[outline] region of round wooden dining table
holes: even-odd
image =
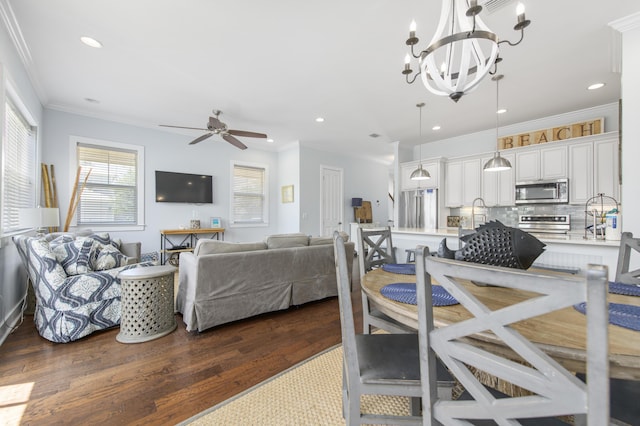
[[[560,310],[511,325],[519,332],[568,369],[575,372],[585,372],[586,316],[571,307]],[[416,305],[398,302],[385,297],[380,292],[381,288],[391,283],[416,282],[416,275],[410,275],[390,273],[379,268],[365,274],[361,281],[362,290],[368,298],[371,305],[392,318],[417,330],[418,326],[418,314]],[[610,376],[615,378],[640,380],[640,331],[609,324],[609,342]],[[483,303],[491,309],[497,309],[531,297],[531,293],[526,293],[512,289],[489,286],[479,286],[469,282],[467,288]],[[461,304],[433,308],[434,323],[436,327],[444,326],[473,317]],[[484,332],[472,336],[467,342],[518,361],[517,356],[492,333]],[[640,306],[640,297],[609,294],[608,302]]]

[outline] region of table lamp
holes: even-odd
[[[28,208],[20,209],[19,216],[19,223],[21,227],[28,228],[36,228],[36,236],[41,237],[45,235],[45,228],[50,227],[55,227],[59,226],[59,208],[43,208],[37,207],[35,208]]]

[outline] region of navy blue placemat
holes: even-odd
[[[633,284],[627,284],[616,282],[609,282],[609,293],[625,295],[634,296],[640,296],[640,287]]]
[[[640,306],[613,303],[609,303],[609,323],[633,330],[640,331]],[[584,314],[586,313],[586,303],[582,302],[573,306],[575,309]]]
[[[382,287],[380,291],[383,296],[389,299],[399,302],[408,304],[417,305],[416,288],[416,283],[394,283]],[[434,285],[432,288],[432,302],[433,306],[445,306],[454,305],[459,303],[453,296],[446,291],[443,287]]]
[[[415,264],[383,264],[382,269],[387,272],[399,274],[412,275],[416,274]]]

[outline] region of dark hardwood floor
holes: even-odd
[[[178,423],[265,380],[282,371],[340,342],[340,326],[338,302],[336,297],[216,327],[201,333],[186,331],[180,315],[176,315],[178,329],[167,336],[149,342],[137,344],[122,344],[114,340],[119,328],[96,333],[78,341],[66,344],[54,344],[40,337],[35,329],[32,316],[26,316],[24,322],[0,347],[0,419],[8,420],[7,414],[23,411],[17,423],[2,423],[31,425],[52,424],[90,424],[119,425],[130,424],[163,425]],[[359,280],[354,279],[353,303],[357,328],[361,328],[361,305]]]

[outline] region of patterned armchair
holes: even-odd
[[[137,263],[140,253],[140,243],[124,243],[110,239],[109,234],[94,234],[77,238],[71,234],[51,234],[42,238],[23,236],[12,237],[33,286],[36,302],[34,321],[41,336],[53,342],[65,343],[79,339],[95,331],[109,328],[119,324],[121,312],[120,302],[121,290],[118,275],[122,270],[153,265],[153,262]]]

